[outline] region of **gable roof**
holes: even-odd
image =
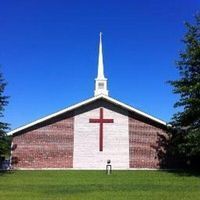
[[[150,115],[135,108],[119,101],[115,99],[108,96],[102,95],[97,96],[93,97],[81,102],[66,108],[54,113],[47,116],[39,119],[30,123],[15,129],[7,133],[8,135],[12,135],[20,131],[24,130],[42,122],[43,122],[52,118],[60,115],[73,110],[82,106],[86,105],[95,101],[99,99],[104,99],[114,104],[130,111],[134,112],[155,122],[162,125],[167,126],[167,124],[166,122],[159,119]]]

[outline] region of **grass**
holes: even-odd
[[[127,199],[146,200],[158,200],[173,200],[200,199],[200,173],[193,174],[182,172],[152,171],[114,171],[112,175],[107,175],[102,171],[72,171],[17,171],[4,173],[0,173],[0,200],[33,200],[75,200],[84,199],[88,200],[105,199],[123,200]]]

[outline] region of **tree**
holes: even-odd
[[[9,138],[6,134],[6,132],[9,128],[9,127],[8,123],[2,122],[2,119],[0,122],[0,158],[3,155],[9,154],[10,146],[10,136]],[[0,73],[0,118],[2,118],[4,116],[3,113],[5,109],[5,107],[8,103],[8,96],[5,96],[4,93],[5,88],[7,84],[6,83],[3,77],[2,73]]]
[[[179,56],[179,60],[177,63],[177,67],[179,71],[180,75],[180,80],[170,81],[170,83],[173,87],[173,92],[180,95],[179,101],[175,103],[174,107],[181,107],[183,110],[177,113],[173,116],[173,126],[176,127],[176,131],[172,135],[172,141],[171,139],[172,147],[172,152],[177,154],[186,162],[193,162],[190,164],[197,164],[200,159],[200,14],[195,15],[195,20],[194,24],[186,23],[185,24],[187,31],[184,37],[183,41],[185,50],[181,52]]]

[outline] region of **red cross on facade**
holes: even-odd
[[[99,123],[99,151],[103,151],[103,124],[106,123],[114,123],[114,120],[112,119],[104,119],[103,116],[103,108],[100,108],[100,118],[98,119],[89,119],[89,122],[92,123]]]

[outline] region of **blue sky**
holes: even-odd
[[[99,32],[103,31],[103,43],[105,74],[108,79],[110,96],[168,122],[175,111],[173,106],[177,98],[172,92],[172,88],[165,82],[178,78],[178,72],[175,67],[175,61],[178,57],[178,53],[183,47],[181,40],[185,32],[184,21],[193,21],[193,17],[200,7],[200,0],[175,0],[171,1],[149,0],[110,1],[100,0],[85,1],[65,0],[28,0],[0,0],[0,60],[1,68],[8,83],[6,92],[10,97],[9,104],[6,108],[4,120],[11,124],[12,129],[76,103],[93,96],[94,86],[94,81],[97,71],[97,61]]]

